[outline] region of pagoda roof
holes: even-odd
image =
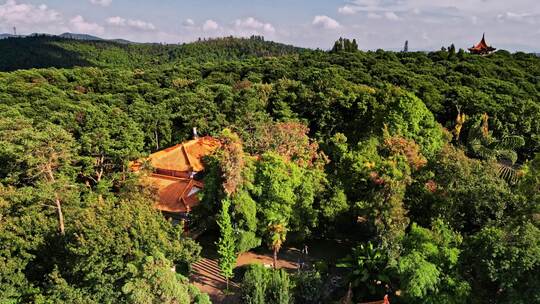
[[[481,41],[476,45],[472,48],[479,49],[485,49],[489,48],[489,47],[486,42],[485,39],[485,34],[483,34]]]
[[[199,200],[197,196],[198,192],[203,189],[203,183],[190,178],[181,178],[156,174],[152,174],[143,178],[143,181],[152,188],[157,191],[156,199],[153,207],[161,211],[175,213],[185,213],[190,211],[199,204]]]
[[[488,53],[492,51],[496,50],[496,49],[488,45],[485,40],[485,34],[483,34],[481,41],[477,44],[470,48],[468,49],[473,53]]]
[[[202,161],[203,157],[212,154],[220,145],[220,141],[212,137],[207,136],[205,137],[197,138],[168,148],[154,153],[150,155],[146,159],[152,166],[153,168],[157,169],[180,172],[199,172],[204,170],[204,166]],[[132,165],[132,171],[138,171],[142,165],[140,161]]]
[[[153,168],[153,172],[148,174],[144,174],[140,177],[143,183],[149,186],[156,194],[154,203],[154,207],[160,211],[174,213],[188,213],[199,204],[197,193],[203,189],[204,185],[202,182],[194,179],[194,173],[199,172],[204,170],[203,157],[209,155],[221,146],[220,140],[211,137],[201,137],[171,147],[157,152],[150,155],[145,159],[136,161],[130,164],[130,167],[133,172],[140,172],[145,162],[150,163]]]

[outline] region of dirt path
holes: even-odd
[[[192,274],[190,278],[194,285],[198,287],[203,292],[207,293],[214,304],[223,303],[238,303],[238,298],[234,296],[225,294],[226,286],[225,278],[221,275],[215,254],[207,252],[206,256],[203,252],[203,258],[192,266]],[[273,262],[271,253],[257,253],[249,252],[243,254],[238,257],[236,267],[252,264],[263,264],[270,268]],[[298,263],[300,255],[299,251],[295,249],[288,249],[279,255],[278,268],[293,270],[298,268]],[[230,282],[230,292],[238,292],[239,286],[233,282]]]
[[[215,246],[216,239],[210,235],[204,235],[198,239],[203,248],[201,254],[202,260],[192,266],[192,274],[190,277],[191,282],[201,290],[209,295],[213,303],[239,303],[239,298],[225,294],[226,286],[225,278],[221,276],[217,261],[218,257]],[[308,263],[312,263],[316,261],[324,261],[327,263],[334,263],[340,258],[342,258],[341,254],[348,251],[351,245],[334,241],[317,240],[307,244],[309,247],[309,254]],[[280,252],[278,256],[278,268],[282,268],[292,271],[297,270],[302,258],[302,254],[300,250],[293,247],[285,247]],[[268,250],[264,250],[259,251],[249,252],[240,255],[237,259],[237,267],[255,263],[266,265],[266,267],[271,267],[273,262],[272,253]],[[231,281],[230,288],[231,293],[239,294],[239,286]]]
[[[273,264],[273,259],[271,253],[260,253],[246,252],[248,253],[241,254],[238,258],[236,267],[238,267],[250,264],[262,264],[270,268]],[[295,249],[288,249],[284,252],[279,254],[277,264],[277,268],[282,268],[290,270],[297,269],[300,256],[299,251]]]

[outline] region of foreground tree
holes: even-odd
[[[143,259],[137,264],[128,264],[129,274],[125,284],[123,285],[122,290],[128,303],[138,304],[161,303],[170,304],[187,303],[191,302],[189,291],[185,278],[183,279],[177,274],[171,270],[172,264],[162,256],[154,257],[149,256]]]
[[[431,218],[442,218],[455,229],[465,236],[476,232],[483,227],[491,223],[504,223],[505,219],[522,213],[530,203],[516,195],[510,185],[499,177],[497,166],[492,163],[469,158],[465,155],[464,151],[447,144],[440,152],[435,160],[427,164],[426,168],[419,174],[407,193],[406,201],[410,216],[416,222],[423,226],[429,226]]]
[[[222,201],[222,208],[217,220],[217,223],[220,229],[220,237],[217,245],[219,257],[218,262],[220,269],[222,275],[226,278],[227,290],[229,289],[229,281],[233,274],[233,270],[236,265],[236,258],[237,260],[236,252],[235,239],[233,233],[234,233],[229,212],[230,204],[230,200],[226,199]]]
[[[461,252],[460,247],[462,240],[461,236],[452,230],[439,219],[432,224],[431,230],[421,227],[413,223],[409,232],[404,239],[403,252],[398,264],[398,270],[401,288],[404,297],[408,303],[464,303],[468,299],[471,289],[469,285],[460,275],[458,267]]]
[[[267,269],[263,265],[255,264],[251,264],[244,275],[241,287],[241,291],[242,303],[249,304],[288,304],[293,303],[293,290],[294,286],[288,274],[285,270]]]
[[[465,273],[470,280],[474,291],[474,300],[480,303],[486,303],[492,300],[498,303],[532,303],[540,301],[540,291],[538,287],[540,280],[540,229],[534,224],[528,221],[518,225],[510,223],[504,227],[486,227],[468,240],[465,255]]]
[[[334,138],[333,151],[336,161],[333,165],[339,168],[337,179],[341,180],[341,185],[350,203],[349,207],[350,217],[355,218],[357,225],[353,226],[360,231],[368,231],[371,237],[384,249],[389,251],[389,256],[394,260],[398,257],[400,245],[409,221],[403,202],[406,188],[411,183],[411,167],[416,163],[421,164],[423,158],[418,151],[418,147],[413,143],[398,137],[381,143],[380,139],[373,137],[349,148],[345,136],[338,133]],[[409,159],[403,148],[408,148],[411,158]]]
[[[266,304],[266,293],[268,282],[268,273],[264,266],[257,264],[249,265],[249,269],[245,272],[242,283],[241,288],[241,295],[243,303],[250,304]]]
[[[114,286],[124,286],[134,279],[133,266],[144,269],[147,262],[149,273],[143,275],[154,276],[153,271],[158,271],[167,265],[189,265],[198,259],[200,248],[195,242],[182,236],[183,232],[180,226],[174,227],[161,216],[145,199],[130,197],[129,200],[112,201],[110,200],[96,201],[80,214],[69,232],[65,250],[65,264],[58,265],[60,276],[65,279],[71,288],[93,298],[99,302],[126,302],[126,294]],[[164,262],[156,269],[150,261],[145,261],[149,257],[165,257]],[[143,280],[140,276],[136,281]]]
[[[226,198],[231,201],[231,219],[238,239],[237,248],[240,253],[260,245],[263,238],[272,249],[273,238],[277,235],[272,233],[276,224],[288,231],[298,232],[301,237],[306,237],[317,224],[316,199],[322,192],[326,177],[323,169],[324,161],[317,151],[317,145],[311,142],[306,133],[308,129],[299,124],[278,124],[273,130],[268,125],[252,134],[254,138],[267,139],[262,143],[250,138],[248,148],[258,156],[252,156],[243,152],[242,143],[236,135],[227,130],[222,133],[222,149],[208,159],[208,171],[205,177],[205,187],[202,198],[204,209],[209,215],[219,211],[216,203]],[[277,239],[283,239],[287,233],[279,232]]]
[[[277,259],[278,253],[286,239],[287,229],[285,225],[281,223],[274,223],[269,226],[269,246],[273,252],[273,268],[277,270]]]
[[[357,247],[353,248],[352,252],[342,261],[337,266],[341,268],[347,268],[349,272],[348,279],[351,289],[354,288],[355,296],[362,300],[374,300],[382,298],[387,293],[387,286],[391,285],[391,281],[392,277],[390,275],[391,271],[388,266],[388,258],[387,253],[370,242],[366,244],[361,244]]]
[[[52,207],[57,211],[58,229],[61,235],[65,235],[65,226],[63,206],[64,198],[68,197],[74,188],[73,178],[74,178],[73,165],[76,153],[75,142],[71,135],[58,126],[48,123],[39,123],[33,126],[33,122],[18,115],[11,117],[0,117],[0,145],[3,149],[0,153],[0,158],[10,162],[10,166],[4,167],[4,172],[0,173],[0,179],[21,186],[33,186],[40,189],[42,202],[48,205],[52,203]]]

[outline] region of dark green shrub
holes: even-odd
[[[294,292],[294,303],[299,304],[315,304],[322,303],[323,293],[323,281],[319,272],[315,271],[299,272],[294,278],[295,283]]]
[[[268,270],[261,265],[255,264],[249,267],[244,276],[241,288],[241,294],[242,302],[246,304],[265,304],[267,284],[268,284]]]
[[[277,270],[266,268],[262,265],[258,264],[248,265],[248,268],[244,275],[244,277],[241,288],[241,294],[242,302],[248,304],[286,304],[293,303],[292,294],[293,285],[286,271],[282,269]]]
[[[292,303],[292,292],[291,294],[292,284],[290,278],[286,271],[282,269],[277,270],[270,270],[269,272],[270,274],[266,292],[266,304],[287,304]]]

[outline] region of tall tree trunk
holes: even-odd
[[[59,229],[62,236],[66,235],[65,234],[64,219],[62,209],[61,202],[58,196],[59,195],[55,193],[55,202],[57,210],[59,221]]]
[[[96,187],[98,186],[101,181],[104,174],[104,169],[105,157],[103,154],[97,159],[96,164],[97,168],[96,169],[96,178],[95,183],[96,181]],[[98,194],[98,201],[101,203],[103,203],[103,196],[100,192],[100,194]]]
[[[60,234],[63,236],[65,235],[64,217],[63,214],[62,210],[61,201],[57,192],[55,192],[55,203],[57,211],[58,217]],[[55,183],[55,178],[52,169],[50,165],[47,165],[47,169],[46,171],[48,178],[51,183]]]
[[[159,138],[158,134],[157,125],[156,126],[156,130],[154,131],[155,139],[156,146],[156,150],[159,150],[160,146],[159,145]]]
[[[277,255],[278,251],[277,247],[275,247],[273,253],[273,265],[274,269],[277,269]]]
[[[101,157],[97,159],[96,166],[100,169],[96,171],[96,181],[98,184],[101,180],[104,172],[104,155],[101,155]]]

